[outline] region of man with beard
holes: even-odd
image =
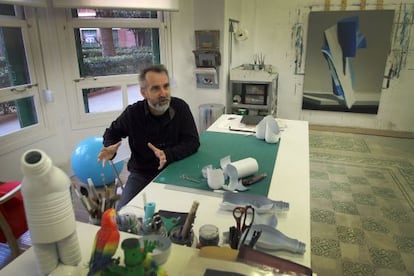
[[[194,119],[187,103],[181,99],[171,96],[169,76],[167,69],[162,65],[152,65],[141,72],[139,78],[141,93],[144,99],[128,106],[120,115],[104,132],[103,141],[104,146],[98,155],[98,162],[102,162],[105,167],[105,162],[114,158],[123,138],[128,137],[131,154],[127,167],[130,173],[117,206],[118,211],[141,191],[158,173],[170,163],[184,158],[196,152],[200,145],[198,133]]]

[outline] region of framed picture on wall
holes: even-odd
[[[311,12],[309,18],[306,52],[304,87],[302,109],[376,114],[378,110],[384,77],[387,58],[390,51],[394,14],[394,10],[374,10],[370,11],[333,11]]]
[[[195,31],[196,49],[219,49],[219,37],[220,33],[219,30],[197,30]]]

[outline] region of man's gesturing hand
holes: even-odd
[[[102,160],[102,166],[105,167],[106,161],[107,161],[111,160],[117,151],[120,146],[122,142],[123,141],[119,141],[118,143],[111,145],[107,147],[103,147],[98,155],[98,162],[101,162]]]
[[[166,156],[163,150],[161,150],[156,147],[150,143],[147,143],[148,147],[153,151],[155,155],[159,160],[159,165],[158,170],[161,170],[165,165],[167,161]]]

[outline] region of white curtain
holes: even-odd
[[[53,6],[61,8],[106,8],[129,9],[134,9],[168,11],[179,11],[179,0],[52,0]]]

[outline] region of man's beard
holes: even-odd
[[[168,102],[162,105],[159,102],[154,105],[149,100],[148,103],[149,105],[152,110],[154,115],[161,115],[165,113],[169,107],[170,105],[170,98],[165,98],[160,101],[165,100],[169,101]]]

